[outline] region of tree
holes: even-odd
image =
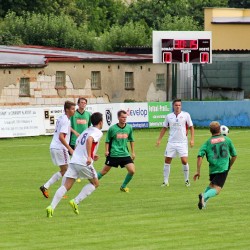
[[[248,0],[228,0],[228,6],[232,8],[250,8],[250,1]]]

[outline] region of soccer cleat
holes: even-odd
[[[49,194],[47,189],[43,186],[41,186],[40,189],[43,194],[45,198],[49,198]]]
[[[163,187],[169,187],[169,183],[162,182],[164,183],[160,186]]]
[[[69,201],[69,203],[71,206],[75,214],[79,214],[78,206],[74,200],[75,199],[73,199]]]
[[[185,182],[185,186],[188,187],[190,186],[190,184],[189,180],[186,180]]]
[[[129,192],[129,188],[125,187],[126,188],[120,187],[120,191],[128,193]]]
[[[199,198],[198,207],[200,210],[205,208],[205,204],[203,194],[199,194],[198,197]]]
[[[49,218],[53,217],[53,213],[54,211],[51,206],[51,205],[46,208],[46,210],[48,219]]]

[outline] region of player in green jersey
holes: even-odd
[[[85,110],[87,103],[87,99],[82,97],[80,97],[77,103],[78,107],[74,115],[70,118],[71,122],[71,126],[79,135],[86,129],[90,126],[91,126],[91,120],[90,122],[91,113]],[[73,133],[71,133],[70,145],[73,150],[75,147],[77,136]]]
[[[106,136],[105,147],[105,153],[106,159],[104,168],[98,173],[98,179],[101,179],[104,175],[108,173],[112,166],[116,168],[120,165],[121,168],[127,167],[126,168],[128,172],[123,183],[119,189],[123,192],[129,192],[127,185],[132,179],[135,172],[135,166],[133,160],[135,159],[134,144],[134,140],[132,126],[126,123],[127,115],[126,111],[120,110],[117,115],[118,115],[118,123],[110,127],[108,131]],[[127,142],[130,142],[131,150],[131,157],[127,146]]]
[[[193,178],[195,182],[200,176],[200,170],[202,163],[203,158],[205,155],[209,164],[209,169],[210,183],[208,187],[206,188],[204,193],[199,194],[198,208],[201,209],[205,208],[207,200],[219,194],[224,185],[229,171],[237,158],[237,154],[234,146],[230,138],[221,134],[220,129],[220,123],[216,121],[210,122],[210,131],[212,135],[201,147],[198,154],[197,163],[197,171]]]

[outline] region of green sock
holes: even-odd
[[[204,199],[205,203],[209,198],[216,196],[217,192],[216,189],[212,188],[211,188],[205,192],[204,195]]]
[[[99,172],[97,173],[98,179],[98,180],[102,178],[104,176]]]
[[[129,182],[130,182],[133,177],[133,174],[132,176],[129,172],[126,176],[124,181],[121,187],[124,188],[126,187]]]

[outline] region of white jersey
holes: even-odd
[[[98,148],[99,144],[99,142],[103,134],[102,131],[95,127],[89,127],[88,129],[84,130],[81,134],[77,139],[76,143],[76,147],[72,156],[70,163],[73,163],[86,166],[87,165],[86,163],[88,156],[87,152],[86,143],[87,139],[91,136],[93,138],[93,142],[91,150],[91,158],[93,159]]]
[[[163,124],[163,127],[169,128],[169,135],[168,142],[175,143],[187,143],[187,139],[188,127],[194,126],[189,113],[188,112],[180,111],[182,112],[177,115],[173,112],[167,115]]]
[[[70,135],[70,130],[71,126],[70,119],[69,119],[66,114],[62,115],[58,118],[56,123],[55,130],[50,146],[51,149],[67,149],[62,143],[59,139],[59,137],[60,133],[64,133],[66,135],[65,138],[66,141],[69,145]]]

